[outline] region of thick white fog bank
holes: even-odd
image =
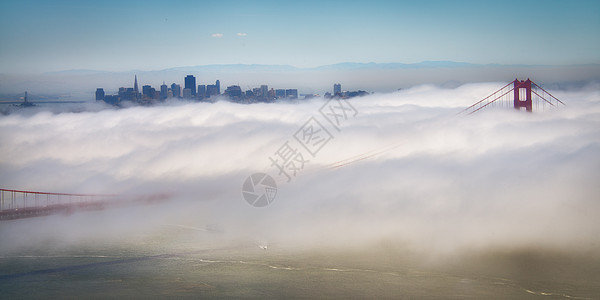
[[[596,85],[569,91],[549,91],[568,105],[542,113],[528,113],[496,108],[465,117],[456,115],[460,110],[497,90],[504,83],[481,83],[446,89],[425,85],[387,94],[377,94],[348,100],[358,113],[345,119],[337,130],[323,120],[319,110],[327,100],[317,98],[308,102],[242,105],[227,102],[178,104],[76,113],[39,112],[32,115],[18,113],[0,117],[0,181],[3,188],[53,192],[137,194],[168,193],[173,196],[169,202],[152,206],[6,222],[0,224],[0,250],[13,251],[19,247],[41,247],[42,241],[76,242],[93,237],[106,239],[158,232],[168,226],[199,229],[214,226],[217,232],[197,237],[200,245],[219,239],[242,242],[253,241],[284,247],[328,247],[345,248],[385,242],[436,253],[467,249],[546,247],[563,251],[597,252],[600,245],[600,122],[600,90]],[[314,157],[305,152],[306,165],[288,182],[269,161],[286,141],[294,142],[294,134],[312,117],[321,121],[333,137]],[[274,202],[262,208],[253,207],[242,198],[241,189],[245,178],[256,171],[268,173],[277,179],[278,191]],[[335,169],[332,165],[350,158],[349,163]],[[28,233],[27,239],[13,232]]]

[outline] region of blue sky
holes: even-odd
[[[42,72],[75,69],[90,69],[120,71],[136,69],[153,70],[180,66],[241,63],[248,64],[282,64],[305,67],[344,62],[397,62],[410,63],[431,60],[448,60],[474,63],[521,64],[547,64],[552,65],[600,63],[600,1],[296,1],[73,1],[5,0],[0,3],[0,72]]]

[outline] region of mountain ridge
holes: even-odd
[[[115,71],[84,69],[77,69],[47,72],[41,74],[45,75],[105,74],[130,73],[186,72],[276,72],[329,71],[370,70],[421,69],[450,68],[506,67],[555,67],[578,66],[592,66],[600,64],[549,65],[523,64],[479,64],[463,62],[449,61],[423,61],[416,63],[403,63],[393,62],[389,63],[361,62],[344,62],[313,67],[298,67],[290,65],[270,64],[217,64],[186,66],[182,66],[153,70],[139,70]]]

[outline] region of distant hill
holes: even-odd
[[[187,66],[183,66],[157,70],[134,70],[119,72],[102,71],[82,69],[43,73],[46,75],[95,75],[99,74],[132,73],[142,74],[147,73],[178,73],[182,72],[197,73],[231,73],[262,72],[270,73],[276,72],[315,71],[332,71],[355,70],[383,70],[406,69],[448,68],[498,67],[508,66],[513,67],[532,67],[535,65],[513,65],[485,64],[475,64],[462,62],[446,61],[425,61],[417,63],[378,63],[370,62],[366,63],[354,62],[346,62],[307,68],[296,67],[289,65],[248,64],[222,64]]]
[[[327,65],[317,67],[312,69],[317,70],[355,70],[378,69],[399,69],[422,68],[447,68],[464,67],[468,67],[483,66],[481,65],[460,62],[446,61],[426,61],[422,62],[409,64],[403,63],[360,63],[350,62]]]
[[[189,66],[177,67],[160,70],[157,71],[175,71],[198,72],[242,72],[246,71],[257,72],[272,72],[291,71],[300,70],[299,68],[288,65],[275,65],[253,64],[217,64],[213,65],[209,65]]]
[[[45,75],[90,75],[105,74],[109,74],[114,73],[116,72],[106,71],[97,70],[81,69],[75,69],[71,70],[67,70],[51,72],[46,72],[42,74]]]
[[[222,64],[191,66],[182,66],[157,70],[133,70],[116,72],[84,69],[68,70],[34,75],[0,74],[0,94],[16,94],[28,91],[33,95],[70,95],[75,98],[82,94],[87,99],[93,99],[96,88],[104,88],[106,93],[113,94],[121,87],[133,87],[134,75],[137,75],[140,86],[147,85],[157,88],[164,82],[168,85],[174,83],[183,85],[184,77],[190,74],[196,76],[198,84],[213,84],[218,79],[221,83],[222,90],[231,85],[239,85],[244,91],[265,84],[272,88],[297,88],[300,93],[315,93],[322,94],[327,91],[332,91],[333,83],[341,83],[344,90],[358,90],[386,92],[421,84],[435,84],[452,87],[471,82],[506,82],[519,78],[530,78],[547,86],[563,87],[575,83],[584,83],[592,81],[600,81],[600,64],[560,66],[538,65],[475,64],[450,61],[425,61],[416,63],[402,63],[348,62],[304,68],[287,65],[245,64]]]

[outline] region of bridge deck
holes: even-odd
[[[148,204],[165,201],[172,195],[166,194],[133,195],[123,196],[108,194],[88,194],[56,193],[18,190],[0,189],[0,221],[5,220],[11,220],[59,214],[68,215],[77,211],[102,210],[111,207],[115,207],[131,205]]]

